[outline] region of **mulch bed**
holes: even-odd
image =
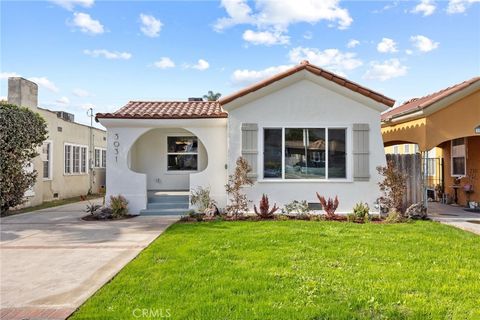
[[[272,221],[293,220],[316,221],[324,221],[347,222],[356,223],[361,224],[366,223],[362,220],[349,221],[345,215],[336,215],[333,217],[328,219],[323,215],[298,216],[296,215],[276,215],[272,218],[262,218],[258,216],[254,215],[242,215],[237,217],[224,215],[209,217],[201,216],[203,217],[182,216],[180,222],[188,223],[192,222],[196,222],[223,221]],[[386,223],[385,220],[375,216],[368,222],[378,224]]]
[[[101,218],[89,214],[81,218],[82,220],[87,221],[115,221],[131,219],[137,217],[137,215],[129,215],[123,216],[116,218],[110,218],[112,217],[106,218]]]

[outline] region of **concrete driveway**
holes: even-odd
[[[99,222],[87,222],[80,219],[84,214],[85,202],[71,204],[8,217],[1,218],[0,265],[0,295],[1,319],[63,319],[67,317],[91,295],[108,281],[143,249],[146,247],[170,225],[178,220],[178,216],[141,216],[121,221]]]

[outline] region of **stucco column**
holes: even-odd
[[[218,126],[216,127],[185,127],[185,129],[196,135],[203,144],[207,152],[208,158],[208,163],[206,168],[202,171],[198,173],[194,173],[190,175],[190,189],[194,189],[198,187],[209,187],[211,196],[217,203],[219,207],[225,207],[227,198],[225,190],[225,186],[227,178],[227,171],[225,167],[227,162],[227,140],[225,127]]]
[[[146,175],[144,174],[131,171],[129,167],[129,152],[132,146],[140,136],[151,128],[112,127],[109,127],[107,137],[107,157],[106,180],[106,195],[108,204],[110,195],[124,195],[129,202],[128,206],[130,214],[138,215],[142,209],[146,209],[147,198]]]

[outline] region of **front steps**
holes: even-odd
[[[184,215],[187,210],[188,212],[189,204],[189,197],[188,192],[181,192],[177,191],[173,192],[159,191],[148,191],[148,199],[147,208],[140,211],[140,215],[156,215],[160,216],[169,215]]]

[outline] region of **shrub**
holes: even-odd
[[[335,199],[330,198],[326,199],[317,192],[316,194],[322,206],[322,207],[326,214],[326,218],[329,219],[333,219],[336,217],[335,212],[338,207],[339,203],[338,198],[339,197],[335,196]]]
[[[205,213],[214,207],[216,204],[215,200],[211,199],[210,194],[210,189],[208,188],[203,188],[199,186],[197,189],[191,191],[190,201],[192,205],[195,205],[198,209],[201,212]]]
[[[308,216],[310,215],[310,211],[307,200],[297,201],[299,200],[295,200],[285,205],[284,210],[287,214],[291,215],[292,214],[297,214],[297,216]]]
[[[356,219],[362,221],[366,222],[370,220],[369,209],[369,207],[367,203],[364,203],[360,202],[355,205],[353,209],[353,213]]]
[[[125,197],[121,195],[115,196],[111,195],[113,196],[110,196],[110,207],[112,211],[112,215],[115,217],[127,216],[128,212],[128,202]]]
[[[266,219],[273,218],[275,212],[279,209],[276,205],[275,203],[271,209],[270,207],[268,197],[267,195],[263,194],[261,200],[259,204],[259,210],[257,210],[257,208],[254,204],[254,210],[257,215],[258,216],[263,219]]]
[[[289,218],[287,215],[283,214],[278,214],[274,216],[276,220],[282,221],[286,221],[290,219]]]
[[[24,193],[34,185],[37,177],[37,171],[35,170],[28,172],[25,168],[29,167],[33,158],[38,155],[37,148],[42,145],[47,136],[47,128],[44,119],[38,114],[24,107],[20,107],[2,102],[0,104],[0,126],[1,130],[0,135],[0,199],[1,215],[6,214],[9,209],[22,204],[25,200]]]
[[[90,214],[92,215],[95,214],[96,211],[100,208],[101,208],[101,205],[89,203],[89,204],[86,205],[86,209],[85,211]]]
[[[407,219],[398,211],[394,209],[390,210],[385,220],[385,222],[390,223],[398,223],[407,221]]]
[[[377,170],[383,177],[383,181],[379,182],[380,191],[382,191],[384,195],[379,198],[379,203],[381,208],[387,209],[390,212],[393,208],[401,214],[404,211],[403,196],[406,190],[406,179],[405,175],[395,168],[393,161],[389,161],[386,167],[377,166]]]
[[[349,222],[353,222],[357,221],[357,217],[354,213],[351,213],[347,214],[347,221]]]
[[[253,184],[252,180],[247,176],[252,170],[250,166],[247,161],[243,157],[239,157],[236,162],[236,167],[233,175],[229,175],[228,182],[225,186],[227,194],[231,197],[230,200],[230,204],[226,206],[225,210],[228,215],[232,215],[237,217],[247,211],[248,211],[248,201],[246,195],[242,191],[242,187],[249,186]]]

